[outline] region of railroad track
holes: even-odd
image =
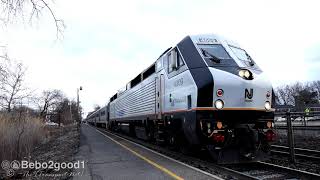
[[[278,180],[287,179],[298,179],[307,180],[320,179],[320,175],[308,172],[295,169],[281,166],[264,162],[258,162],[260,161],[252,163],[244,164],[233,165],[225,166],[235,171],[240,172],[249,176],[251,176],[251,179],[267,180],[280,179]]]
[[[245,164],[227,165],[218,165],[209,160],[201,156],[193,155],[195,156],[184,155],[180,153],[161,146],[149,143],[139,139],[133,138],[123,134],[108,131],[104,129],[96,128],[101,132],[116,140],[120,139],[128,141],[137,145],[158,153],[163,156],[183,163],[206,172],[217,175],[225,179],[251,179],[258,180],[281,179],[320,179],[320,175],[308,172],[298,170],[290,168],[280,166],[273,164],[262,162],[249,163]],[[207,154],[206,152],[200,153],[201,154]]]
[[[300,130],[311,131],[320,130],[320,126],[308,126],[298,125],[294,125],[292,126],[294,130]],[[278,129],[282,129],[286,130],[287,128],[287,126],[285,125],[276,125],[275,128]]]
[[[297,158],[298,158],[310,160],[320,162],[320,151],[307,149],[299,148],[294,148],[295,152],[296,159]],[[285,146],[275,145],[271,145],[271,153],[277,155],[281,155],[290,156],[289,149],[289,147]]]

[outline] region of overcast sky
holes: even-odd
[[[40,91],[46,89],[62,89],[68,97],[75,98],[77,86],[84,86],[80,94],[80,99],[85,112],[91,111],[94,104],[104,105],[110,97],[145,68],[152,64],[165,49],[176,44],[187,35],[194,34],[214,33],[222,35],[236,41],[246,49],[259,66],[269,75],[270,79],[275,86],[296,81],[320,80],[320,25],[319,21],[320,13],[318,1],[281,1],[277,0],[257,1],[239,1],[189,0],[144,0],[110,1],[56,0],[51,6],[57,16],[63,19],[66,25],[63,40],[55,42],[55,29],[53,21],[47,12],[43,12],[40,20],[33,22],[32,26],[28,23],[14,23],[0,30],[0,45],[7,45],[11,57],[21,61],[28,67],[26,79],[29,87]]]

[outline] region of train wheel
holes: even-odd
[[[217,162],[219,157],[219,152],[215,150],[215,149],[213,145],[207,145],[207,149],[211,157],[214,162]]]
[[[135,127],[134,123],[129,123],[129,134],[130,136],[135,137],[136,136]]]
[[[180,152],[184,154],[189,155],[192,153],[192,149],[191,146],[186,138],[183,133],[179,133],[177,137],[176,138],[176,144],[177,148]]]
[[[178,139],[177,135],[173,134],[169,134],[167,138],[167,140],[168,148],[173,150],[177,151],[179,150],[179,146]]]
[[[147,120],[146,123],[144,123],[145,132],[146,140],[150,142],[153,141],[154,141],[154,137],[155,137],[154,135],[155,129],[154,125],[152,121]]]

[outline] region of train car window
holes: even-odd
[[[142,76],[143,76],[143,80],[144,80],[154,73],[155,73],[155,64],[154,64],[144,72]]]
[[[173,71],[174,69],[172,65],[173,63],[173,59],[171,53],[169,53],[168,56],[168,73],[174,72]]]
[[[112,101],[116,99],[117,97],[117,93],[111,98],[112,100]]]
[[[138,76],[134,78],[131,82],[131,87],[133,87],[140,83],[141,81],[141,74],[138,75]]]
[[[186,66],[182,56],[181,55],[178,48],[174,48],[171,52],[172,53],[168,53],[167,58],[164,62],[164,66],[167,70],[168,76],[170,78],[179,74],[187,70],[188,69],[187,66]],[[172,57],[173,56],[175,57]]]
[[[179,68],[183,66],[184,65],[185,65],[184,61],[183,61],[182,57],[177,49],[175,49],[171,50],[175,52],[173,52],[168,54],[168,73],[172,73],[171,72],[179,70]],[[176,57],[171,57],[174,56]]]
[[[156,63],[156,68],[157,72],[161,70],[163,67],[162,61],[162,57],[158,59]]]
[[[177,66],[178,68],[184,65],[184,62],[179,52],[177,54]]]
[[[168,75],[168,55],[170,54],[168,54],[164,56],[163,59],[163,67],[167,73]]]
[[[114,101],[117,97],[117,92],[115,95],[110,98],[110,102]]]
[[[131,86],[130,87],[130,82],[126,85],[126,89],[129,90]]]

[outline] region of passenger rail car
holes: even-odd
[[[100,127],[107,127],[108,122],[109,118],[109,110],[108,105],[95,111],[91,113],[87,116],[86,121],[92,125],[94,125]]]
[[[263,158],[269,151],[269,142],[273,140],[275,136],[273,129],[274,117],[273,101],[274,97],[272,86],[265,74],[244,49],[234,42],[217,35],[201,35],[187,36],[174,47],[168,49],[148,68],[134,78],[120,91],[113,96],[107,106],[103,108],[108,114],[105,122],[112,131],[122,129],[134,136],[159,143],[165,143],[175,147],[180,147],[192,149],[205,147],[219,163],[257,160]],[[97,121],[94,117],[98,112],[88,117],[90,122]]]

